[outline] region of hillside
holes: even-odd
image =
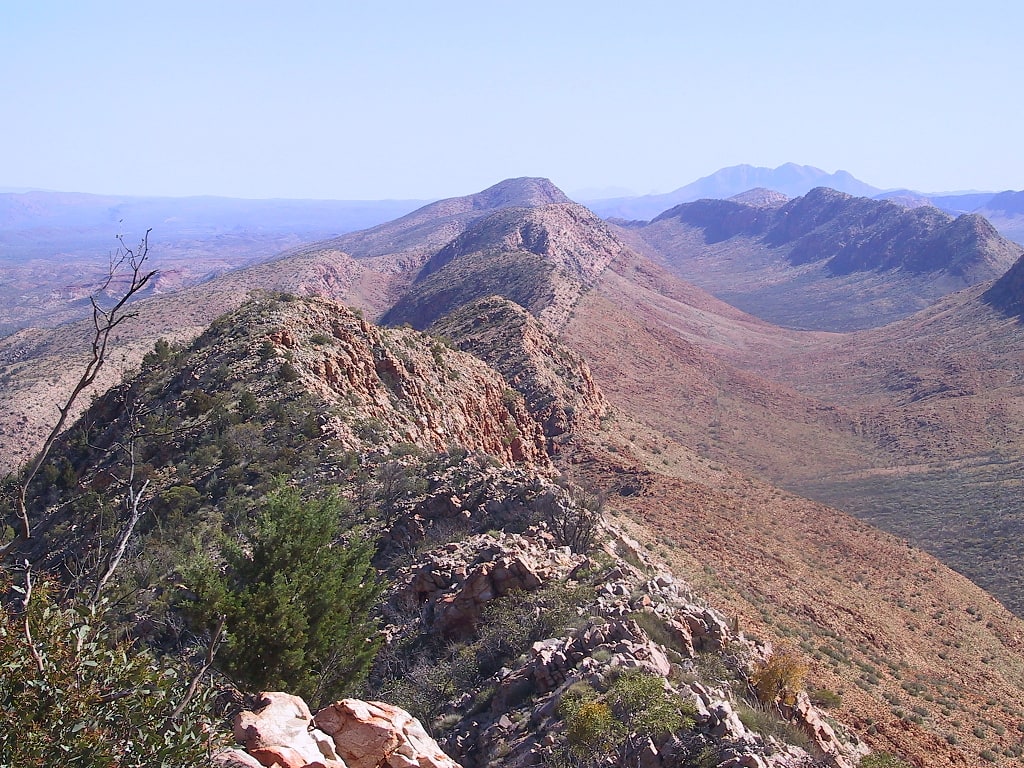
[[[983,217],[973,214],[953,218],[929,206],[908,209],[890,202],[855,197],[821,187],[789,202],[753,205],[734,200],[704,200],[677,206],[654,219],[649,225],[629,228],[630,236],[674,273],[697,284],[739,308],[783,326],[829,330],[850,330],[881,325],[913,313],[947,293],[999,277],[1020,255],[1020,247],[1002,238]]]
[[[423,329],[448,312],[472,301],[494,294],[504,295],[535,314],[553,331],[564,325],[573,306],[607,265],[623,250],[624,245],[613,236],[606,225],[586,208],[573,203],[562,203],[532,208],[512,208],[495,213],[476,222],[431,257],[422,268],[407,293],[381,318],[383,322],[393,324],[409,323]]]
[[[1024,243],[1024,191],[1006,191],[993,196],[975,211],[987,218],[1007,237],[1019,243]]]
[[[572,392],[585,372],[582,362],[506,302],[490,299],[450,321],[449,328],[483,353],[515,365],[507,380],[478,360],[410,330],[376,329],[350,311],[328,301],[281,296],[251,303],[220,319],[185,350],[154,350],[139,377],[97,401],[59,450],[52,479],[39,484],[37,501],[49,505],[38,543],[84,578],[91,546],[105,535],[93,500],[97,492],[118,500],[127,466],[117,450],[139,412],[162,433],[136,442],[137,476],[149,478],[150,505],[132,558],[118,579],[138,600],[131,619],[154,641],[165,642],[163,613],[174,598],[165,585],[187,577],[182,548],[214,547],[220,534],[254,519],[252,508],[283,476],[312,496],[331,487],[353,502],[363,524],[380,533],[377,564],[387,581],[385,612],[392,641],[370,678],[367,695],[398,701],[413,709],[463,765],[483,765],[503,751],[524,760],[537,733],[550,734],[549,745],[563,743],[565,711],[555,706],[575,680],[575,664],[593,673],[615,658],[669,677],[674,694],[696,701],[695,741],[686,749],[741,749],[761,756],[766,765],[799,766],[791,743],[818,748],[745,704],[742,680],[767,652],[766,641],[796,645],[812,666],[808,687],[840,693],[842,703],[832,714],[849,732],[843,751],[863,743],[937,765],[971,765],[981,749],[1012,748],[1015,704],[1024,685],[1020,639],[1024,625],[971,584],[923,554],[842,514],[734,473],[637,424],[626,411],[608,413],[596,388],[573,408],[579,418],[554,460],[604,493],[609,522],[590,566],[536,531],[565,491],[552,482],[543,432],[551,391]],[[525,605],[499,601],[511,614],[487,613],[483,605],[518,582],[530,597]],[[552,623],[585,610],[586,624],[530,624],[532,604]],[[653,632],[665,622],[686,632],[671,642]],[[429,669],[464,687],[439,689]],[[939,617],[925,640],[917,632],[932,613]],[[407,602],[414,593],[430,609],[409,611]],[[517,634],[547,644],[519,649]],[[487,677],[502,662],[510,672]]]
[[[123,327],[107,383],[126,371],[129,380],[93,403],[35,489],[47,562],[75,575],[95,567],[88,537],[114,534],[102,510],[123,502],[125,432],[142,413],[145,432],[137,454],[152,504],[122,577],[137,606],[139,635],[161,644],[181,621],[161,619],[183,562],[243,535],[263,500],[281,480],[314,496],[331,487],[357,512],[356,530],[381,533],[375,566],[392,587],[385,612],[395,656],[371,674],[372,690],[413,707],[445,745],[475,767],[507,749],[522,757],[537,746],[529,737],[542,722],[560,744],[559,693],[620,651],[585,662],[578,650],[603,644],[585,627],[531,625],[532,606],[512,615],[542,647],[500,651],[510,674],[462,672],[459,663],[489,655],[496,638],[470,629],[485,614],[476,596],[524,583],[558,616],[572,594],[571,615],[602,623],[667,604],[681,615],[708,603],[718,632],[743,649],[744,660],[667,654],[673,693],[687,696],[688,675],[738,712],[750,672],[773,646],[795,645],[812,668],[808,687],[842,694],[836,718],[858,743],[911,756],[920,765],[976,765],[982,751],[1015,756],[1023,679],[1020,619],[921,549],[941,557],[1020,611],[1018,480],[1024,425],[1019,376],[1020,342],[1015,275],[949,296],[895,325],[849,334],[784,330],[713,297],[629,246],[636,229],[619,230],[532,180],[514,180],[474,203],[469,197],[394,225],[395,251],[387,246],[386,227],[366,236],[367,250],[355,257],[326,244],[137,305],[139,316]],[[58,334],[26,331],[4,341],[9,457],[24,449],[29,409],[49,402],[81,349],[71,325]],[[589,510],[604,497],[606,516],[594,574],[583,579],[556,539],[551,508]],[[724,203],[732,215],[718,218],[715,203],[694,206],[692,215],[747,230],[805,203],[760,193]],[[791,245],[832,223],[845,197],[822,192],[815,216],[767,230]],[[655,629],[615,625],[630,659],[651,661]],[[831,503],[910,538],[917,549],[794,491]],[[732,735],[767,759],[780,744],[734,729]],[[669,569],[681,603],[645,583]],[[437,334],[371,324],[379,316]],[[697,729],[704,739],[716,727],[708,717]],[[611,706],[603,687],[592,703]]]
[[[97,384],[101,390],[117,382],[125,371],[133,368],[159,337],[173,342],[194,338],[219,315],[242,304],[254,291],[282,291],[327,297],[362,309],[374,320],[399,299],[429,257],[472,222],[503,207],[568,201],[548,180],[513,178],[474,195],[439,201],[392,222],[338,239],[290,250],[271,261],[225,272],[195,286],[153,295],[135,305],[137,320],[124,326],[117,335],[118,361],[102,370]],[[0,455],[0,472],[8,472],[28,458],[30,450],[41,441],[45,430],[55,417],[54,392],[69,391],[80,360],[86,356],[91,327],[90,321],[67,324],[58,330],[27,329],[0,340],[0,441],[6,448]],[[150,244],[150,264],[163,268],[162,243],[154,236]]]
[[[1019,613],[1024,611],[1019,540],[1024,513],[1018,490],[1024,443],[1024,395],[1019,374],[1024,338],[1014,307],[1020,307],[1019,265],[993,283],[951,295],[905,320],[877,329],[826,339],[813,347],[780,349],[771,357],[750,355],[737,363],[779,382],[787,382],[803,394],[860,414],[860,434],[887,452],[888,458],[813,477],[797,478],[789,487],[850,511],[925,548],[997,595],[1004,603]]]

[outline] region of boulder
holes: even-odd
[[[305,702],[299,697],[279,692],[263,692],[261,696],[261,708],[256,711],[243,711],[234,718],[233,727],[235,738],[246,747],[249,754],[259,760],[262,765],[270,766],[277,762],[284,768],[302,768],[308,764],[331,756],[323,753],[310,731],[312,716]]]
[[[332,737],[338,754],[350,768],[378,768],[383,765],[389,768],[461,768],[448,757],[425,731],[419,721],[401,709],[382,702],[366,702],[354,699],[345,699],[329,706],[317,713],[314,720],[318,728]]]

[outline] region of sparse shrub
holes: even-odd
[[[626,670],[613,683],[607,695],[607,700],[620,721],[632,732],[644,737],[654,738],[680,729],[693,727],[696,710],[692,703],[683,700],[677,695],[666,690],[662,678],[653,674],[639,670]]]
[[[903,760],[891,754],[883,752],[869,754],[862,757],[858,764],[858,768],[913,768],[910,764]]]
[[[737,714],[744,725],[749,729],[764,736],[771,736],[783,742],[804,748],[808,748],[810,744],[807,734],[797,726],[781,718],[778,711],[763,704],[757,704],[753,706],[740,702],[737,707]]]
[[[843,705],[843,697],[834,691],[831,691],[827,688],[815,688],[810,694],[811,703],[818,707],[824,707],[827,709],[837,709]]]
[[[643,629],[650,639],[659,644],[680,654],[685,650],[678,638],[669,628],[666,624],[665,619],[652,611],[641,611],[630,614],[629,618],[634,620]]]
[[[561,546],[569,546],[572,551],[578,554],[588,554],[593,547],[597,533],[604,516],[604,498],[600,492],[588,490],[564,481],[568,503],[554,503],[546,510],[545,519],[549,528]]]
[[[241,392],[239,396],[236,408],[238,415],[244,419],[252,418],[258,411],[258,401],[251,391],[246,389]]]
[[[781,648],[764,662],[759,665],[751,677],[751,681],[759,701],[765,704],[785,703],[790,704],[794,702],[797,694],[801,688],[807,671],[807,666],[797,652],[789,648]]]
[[[578,756],[593,756],[607,753],[612,745],[617,724],[608,705],[600,701],[589,701],[583,703],[566,717],[566,737],[571,751]]]
[[[299,379],[300,375],[298,371],[290,361],[283,362],[278,371],[278,378],[282,381],[288,383],[293,382]]]
[[[268,338],[262,341],[259,350],[259,357],[262,363],[271,359],[277,355],[277,351],[275,346]]]

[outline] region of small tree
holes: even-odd
[[[223,614],[228,634],[226,644],[219,655],[219,667],[238,681],[259,690],[285,688],[320,705],[361,684],[379,645],[371,613],[382,590],[370,561],[373,551],[370,540],[354,536],[339,544],[345,509],[336,497],[304,502],[296,489],[282,487],[266,498],[265,506],[249,530],[245,531],[240,545],[227,546],[223,554],[227,566],[223,574],[207,567],[194,575],[197,597],[192,605],[199,619],[208,626]]]
[[[591,551],[604,516],[604,498],[600,491],[590,490],[562,478],[560,482],[565,490],[566,501],[553,503],[545,512],[545,520],[560,545],[570,547],[573,552],[584,555]]]
[[[808,669],[806,664],[797,652],[789,648],[781,648],[757,667],[751,678],[751,683],[759,701],[767,705],[791,704],[795,701],[797,694],[802,687]]]

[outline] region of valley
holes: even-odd
[[[133,397],[172,438],[151,440],[142,456],[162,523],[145,531],[160,563],[138,559],[127,573],[154,610],[162,605],[161,581],[183,555],[173,540],[190,529],[201,552],[247,516],[276,473],[305,488],[337,487],[361,513],[380,508],[375,483],[404,464],[408,484],[384,514],[396,564],[424,554],[415,541],[443,545],[462,508],[473,536],[526,535],[514,518],[491,518],[502,505],[468,504],[463,490],[432,479],[457,470],[459,454],[476,456],[482,471],[524,472],[510,498],[535,498],[558,472],[601,493],[610,524],[643,547],[640,576],[666,568],[747,634],[742,642],[795,646],[808,662],[811,687],[841,694],[834,716],[860,741],[924,765],[972,766],[986,749],[1015,760],[1024,691],[1024,509],[1019,490],[1024,458],[1024,404],[1021,251],[978,216],[958,217],[818,189],[791,201],[765,193],[678,205],[647,223],[606,222],[543,179],[511,179],[471,196],[440,201],[374,227],[295,247],[277,257],[174,285],[137,303],[98,388],[110,393],[80,407],[87,417],[60,445],[57,481],[37,487],[36,514],[46,521],[46,544],[24,551],[52,568],[73,571],[91,556],[81,542],[105,529],[84,489],[102,489],[119,471],[99,447],[116,445]],[[0,434],[6,471],[12,471],[33,452],[82,353],[82,321],[54,328],[23,329],[0,340]],[[463,710],[452,710],[450,745],[474,733]],[[171,342],[173,353],[155,355],[157,339]]]

